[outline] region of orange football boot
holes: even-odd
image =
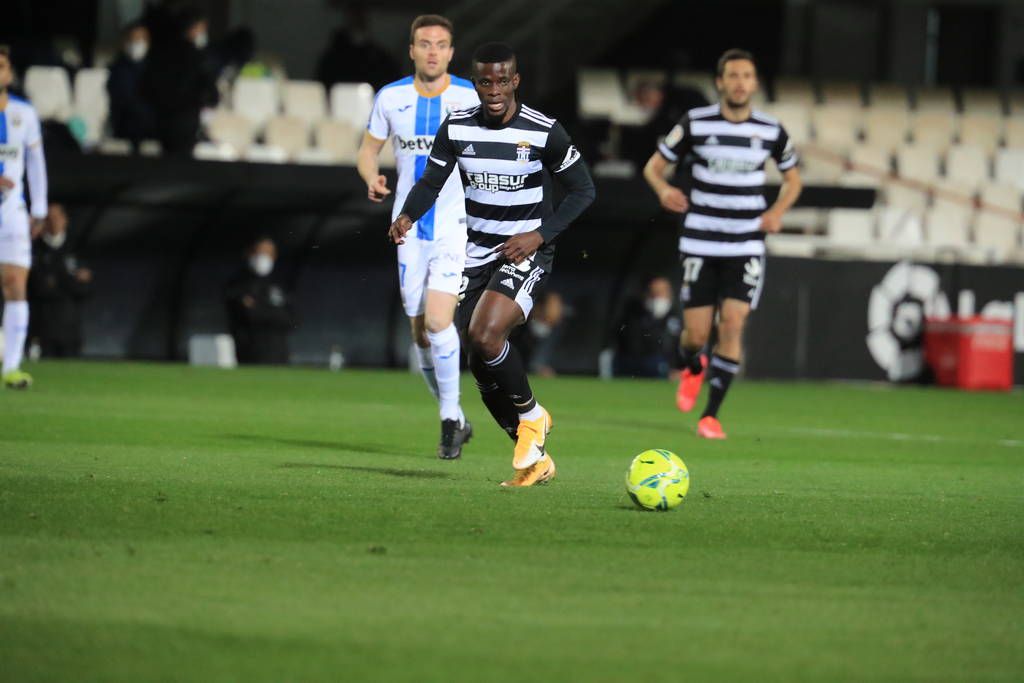
[[[710,439],[726,439],[727,437],[719,421],[716,417],[708,416],[704,416],[698,423],[696,432],[699,437]]]
[[[553,427],[553,421],[549,413],[542,407],[542,416],[535,420],[520,420],[517,430],[517,440],[514,451],[513,466],[516,470],[525,470],[541,460],[545,454],[545,447],[546,437]]]
[[[680,379],[676,395],[676,404],[678,409],[683,412],[689,412],[693,407],[697,399],[702,385],[703,379],[708,362],[707,356],[702,354],[700,360],[702,367],[702,373],[694,375],[689,368],[685,368],[680,374]]]
[[[554,478],[556,473],[556,465],[548,452],[542,458],[526,469],[517,469],[512,479],[500,483],[502,487],[527,487],[535,485],[545,484]]]

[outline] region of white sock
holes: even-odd
[[[459,404],[460,343],[459,336],[453,323],[440,332],[427,332],[430,341],[434,367],[434,371],[439,395],[441,420],[449,419],[464,420]]]
[[[435,399],[439,397],[438,383],[436,378],[432,350],[430,347],[424,348],[415,345],[419,360],[421,371],[428,388]]]
[[[4,304],[3,327],[5,345],[3,357],[2,372],[5,374],[19,369],[27,336],[29,320],[29,306],[27,301],[11,301]]]
[[[525,413],[520,413],[519,416],[520,421],[530,420],[530,421],[539,419],[543,414],[542,406],[538,403],[535,403],[534,407]]]

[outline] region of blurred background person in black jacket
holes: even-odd
[[[228,283],[225,294],[230,330],[235,342],[237,359],[240,364],[286,364],[289,360],[288,336],[295,325],[295,316],[286,291],[273,276],[277,255],[276,245],[270,237],[260,237],[247,249],[247,266]]]
[[[81,267],[67,240],[68,218],[63,206],[51,203],[45,226],[33,246],[33,261],[28,284],[31,315],[29,335],[30,343],[38,346],[43,357],[77,357],[81,355],[83,341],[81,308],[83,300],[90,295],[92,283],[92,272],[87,268]]]
[[[114,136],[130,141],[137,151],[140,140],[156,138],[156,131],[154,113],[151,106],[143,99],[140,89],[140,83],[143,72],[146,67],[150,45],[150,34],[148,28],[139,21],[130,25],[125,29],[122,50],[110,67],[107,86],[110,102],[110,118]]]
[[[675,305],[671,282],[664,276],[655,276],[648,280],[642,297],[636,298],[627,303],[618,327],[615,360],[615,374],[619,376],[654,377],[667,377],[681,330],[681,323],[678,317],[672,315]]]

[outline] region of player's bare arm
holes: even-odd
[[[778,233],[782,227],[782,219],[784,215],[796,202],[802,190],[802,183],[798,169],[794,167],[783,172],[783,183],[776,201],[761,217],[761,229],[769,233]]]
[[[398,216],[388,229],[388,236],[395,245],[404,244],[406,235],[412,227],[413,223],[409,216],[403,213]]]
[[[689,207],[688,201],[681,189],[667,182],[666,177],[674,166],[659,152],[655,152],[648,161],[643,170],[643,175],[648,184],[657,196],[662,207],[671,212],[678,213],[685,213]]]
[[[357,168],[361,177],[367,185],[369,200],[380,204],[391,192],[387,187],[387,178],[379,172],[379,154],[387,140],[380,140],[366,131],[363,138],[357,157]]]

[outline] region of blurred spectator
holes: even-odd
[[[552,362],[554,353],[561,337],[562,326],[565,316],[565,307],[561,295],[553,291],[542,293],[526,325],[517,328],[516,343],[529,372],[548,377],[556,375]]]
[[[316,71],[317,77],[328,90],[334,83],[368,82],[377,90],[401,76],[399,67],[389,53],[371,41],[365,10],[361,4],[353,2],[345,6],[345,25],[335,30],[325,51],[319,59]]]
[[[648,280],[643,296],[628,302],[618,326],[615,361],[615,374],[619,376],[667,377],[671,361],[675,356],[681,325],[679,318],[673,315],[675,304],[670,281],[661,275]]]
[[[156,137],[155,117],[151,106],[142,98],[139,87],[150,47],[150,34],[148,28],[140,23],[134,23],[125,28],[122,50],[110,67],[107,85],[110,101],[110,117],[114,137],[130,140],[136,150],[141,140]]]
[[[699,90],[689,85],[664,85],[656,81],[639,81],[631,94],[633,102],[649,113],[650,117],[644,125],[623,129],[622,148],[637,168],[643,168],[650,156],[656,149],[659,138],[674,127],[688,110],[707,105],[707,100]]]
[[[50,204],[49,212],[42,231],[33,245],[32,267],[29,274],[28,291],[31,312],[29,336],[32,345],[39,345],[42,357],[80,357],[83,343],[81,305],[91,292],[92,272],[80,266],[67,241],[68,218],[62,204]]]
[[[152,22],[152,44],[142,75],[140,86],[142,96],[155,112],[157,136],[167,156],[189,156],[197,140],[200,123],[200,112],[204,107],[217,105],[217,93],[215,80],[208,67],[205,49],[208,42],[207,24],[204,16],[196,10],[188,10],[175,14],[167,14],[162,11],[155,15]]]
[[[288,335],[295,325],[295,317],[285,289],[272,276],[277,257],[277,249],[273,240],[268,237],[261,237],[247,249],[247,266],[227,284],[225,295],[231,334],[234,338],[238,363],[244,364],[286,364],[289,359]]]

